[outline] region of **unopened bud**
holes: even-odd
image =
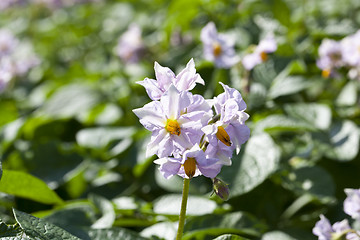
[[[216,178],[214,178],[213,181],[213,187],[214,191],[222,200],[227,201],[229,199],[230,191],[228,186],[225,182],[220,179]]]

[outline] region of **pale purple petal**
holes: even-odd
[[[238,154],[240,151],[241,145],[243,144],[249,139],[250,135],[250,130],[246,125],[238,123],[232,123],[224,130],[226,130],[230,137],[230,139],[233,144],[236,148],[236,153]]]
[[[321,215],[320,214],[320,219],[315,225],[315,226],[312,231],[314,235],[318,236],[318,240],[331,240],[331,234],[334,232],[331,225],[329,221],[325,216]]]
[[[159,88],[158,83],[157,81],[152,79],[146,78],[142,81],[135,82],[145,87],[147,93],[150,98],[150,99],[154,100],[158,100],[160,99],[164,92]]]
[[[275,52],[277,49],[277,44],[273,36],[270,35],[260,41],[255,51],[257,52],[261,52],[270,53]]]
[[[191,59],[187,64],[185,68],[176,76],[175,87],[180,91],[187,91],[191,90],[195,87],[196,83],[199,83],[203,85],[205,84],[204,80],[202,79],[200,75],[196,73],[195,64],[193,59]]]
[[[352,217],[353,219],[360,220],[360,189],[345,189],[345,194],[346,192],[347,197],[344,202],[344,212]]]
[[[141,123],[144,127],[150,131],[152,131],[159,128],[163,128],[165,126],[166,120],[164,117],[164,113],[163,113],[161,104],[157,101],[153,101],[145,105],[144,107],[132,110],[139,118]]]
[[[181,166],[181,165],[179,162],[171,161],[170,158],[164,157],[166,158],[161,158],[154,161],[154,163],[158,164],[160,165],[159,169],[161,174],[167,179],[168,179],[177,174],[178,173]]]
[[[263,62],[262,61],[260,54],[259,54],[255,52],[244,56],[242,60],[242,63],[245,69],[250,71],[252,69],[257,65]]]
[[[175,75],[172,70],[167,67],[163,67],[159,64],[156,62],[155,61],[154,71],[155,69],[155,74],[158,84],[159,88],[164,92],[168,90],[170,86],[174,81],[175,79]]]

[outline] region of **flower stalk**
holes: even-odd
[[[188,197],[189,187],[190,179],[186,178],[184,178],[183,190],[182,197],[181,208],[179,218],[179,222],[178,229],[176,237],[176,240],[181,240],[183,233],[184,226],[185,222],[186,214],[187,201]]]

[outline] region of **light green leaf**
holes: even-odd
[[[254,130],[256,133],[266,131],[266,132],[283,131],[310,131],[315,129],[312,125],[306,123],[306,122],[291,118],[283,115],[278,114],[276,115],[271,115],[263,119],[256,123],[255,130]]]
[[[74,84],[70,84],[72,85],[67,85],[57,90],[45,104],[41,109],[41,112],[43,112],[47,115],[54,117],[63,118],[76,117],[80,119],[87,118],[88,111],[90,111],[96,104],[100,102],[100,97],[98,93],[90,87],[86,85]]]
[[[9,170],[4,170],[2,178],[0,182],[0,191],[9,194],[24,198],[31,199],[31,200],[46,204],[62,204],[63,200],[41,180],[27,173],[17,171]]]
[[[296,104],[289,104],[285,106],[285,109],[288,114],[292,117],[296,119],[300,120],[300,122],[309,124],[309,126],[314,126],[319,129],[324,130],[328,129],[330,127],[331,121],[331,110],[327,105],[314,103],[300,103]]]
[[[154,212],[158,214],[173,215],[179,215],[180,211],[182,195],[178,194],[168,194],[170,195],[165,195],[155,200],[154,205]],[[186,214],[189,215],[196,216],[213,213],[217,206],[215,202],[207,198],[203,197],[193,196],[188,196],[187,210]]]
[[[340,106],[352,106],[352,105],[356,104],[358,91],[357,90],[357,86],[355,82],[356,81],[349,81],[343,88],[338,96],[336,100],[336,104]]]
[[[3,171],[2,168],[2,164],[0,160],[0,182],[1,180]]]
[[[232,166],[228,167],[223,167],[219,177],[229,184],[230,190],[230,197],[240,195],[250,191],[261,183],[271,174],[277,169],[280,157],[280,151],[270,136],[266,133],[262,133],[251,137],[245,147],[245,151],[241,154],[234,157]]]
[[[124,139],[120,143],[124,141],[128,141],[135,132],[135,128],[131,127],[121,127],[123,128],[115,127],[100,127],[98,128],[90,128],[81,130],[77,133],[76,138],[78,144],[84,147],[90,148],[101,149],[107,147],[112,141]],[[126,144],[127,148],[129,145],[127,142]],[[123,145],[122,149],[126,148]],[[115,145],[118,147],[119,149],[119,145]]]
[[[80,239],[67,232],[61,228],[47,222],[41,219],[35,217],[28,214],[15,209],[13,209],[14,215],[21,228],[23,229],[27,236],[31,237],[29,238],[48,240],[77,240]]]
[[[271,1],[272,11],[275,19],[276,19],[283,25],[287,27],[290,27],[291,25],[291,12],[289,8],[283,0],[273,0]]]
[[[283,232],[279,231],[272,231],[267,233],[262,236],[261,240],[294,240],[296,239]]]
[[[212,240],[248,240],[248,238],[241,237],[237,235],[231,234],[226,234],[219,236],[216,238]]]
[[[175,239],[177,231],[178,223],[168,222],[160,222],[162,223],[158,223],[146,228],[140,232],[140,235],[144,237],[149,238],[153,236],[155,236],[159,237],[163,239]]]
[[[244,234],[255,237],[259,236],[266,229],[265,225],[251,215],[246,213],[240,212],[234,212],[229,214],[221,215],[216,215],[212,214],[196,217],[190,218],[186,223],[184,229],[184,233],[183,240],[194,239],[195,236],[201,238],[199,237],[212,236],[218,236],[224,234]]]
[[[90,229],[88,232],[88,236],[89,236],[91,240],[113,240],[117,239],[126,240],[146,240],[146,238],[142,237],[136,233],[124,228],[111,228],[107,229]]]
[[[320,134],[314,134],[316,140],[317,138],[319,144],[318,148],[328,157],[335,160],[342,161],[348,161],[353,160],[356,156],[359,150],[359,144],[360,134],[359,129],[356,124],[348,120],[341,122],[337,122],[333,124],[330,128],[329,132]]]
[[[93,194],[91,194],[89,198],[95,205],[100,211],[102,215],[93,225],[92,223],[92,228],[99,229],[106,228],[110,228],[113,224],[115,220],[115,211],[113,206],[111,202],[105,198],[101,196]]]
[[[272,100],[278,97],[292,94],[296,93],[308,87],[309,87],[309,83],[304,77],[300,76],[290,76],[283,74],[280,73],[274,81],[272,85],[269,90],[269,96]]]

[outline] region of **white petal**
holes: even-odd
[[[175,79],[175,75],[172,70],[166,67],[162,67],[161,65],[156,62],[154,67],[156,78],[158,82],[159,88],[164,91],[166,91],[173,82]]]

